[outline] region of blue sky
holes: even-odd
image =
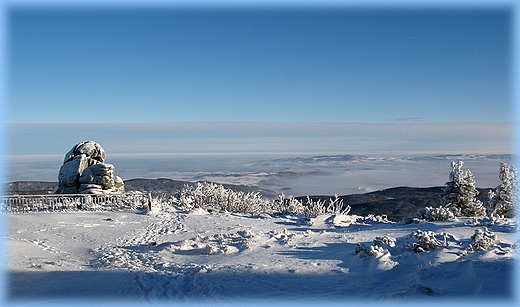
[[[476,9],[368,9],[303,7],[296,8],[206,8],[192,9],[176,7],[167,9],[79,8],[29,9],[25,8],[8,10],[8,122],[19,123],[166,122],[212,122],[216,121],[261,122],[356,122],[379,123],[415,121],[432,122],[511,122],[511,11],[496,8]]]
[[[104,6],[10,6],[7,12],[7,100],[6,113],[8,154],[63,154],[78,142],[90,139],[117,153],[258,151],[262,152],[357,153],[435,152],[464,153],[511,153],[513,125],[513,10],[505,6],[420,6],[302,5],[212,6],[199,2],[200,6],[122,5]]]

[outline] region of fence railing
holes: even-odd
[[[151,195],[135,193],[123,193],[119,194],[107,194],[103,195],[87,194],[60,194],[38,195],[26,195],[0,196],[0,211],[3,213],[17,213],[40,212],[75,211],[112,211],[128,209],[135,209],[150,208],[152,202]]]

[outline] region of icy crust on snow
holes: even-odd
[[[513,264],[518,257],[516,239],[517,224],[510,218],[489,226],[474,226],[469,218],[438,222],[421,221],[413,224],[385,222],[382,218],[342,215],[321,215],[315,218],[288,216],[251,215],[202,210],[185,211],[172,206],[164,206],[148,212],[137,211],[117,212],[32,213],[9,216],[9,231],[6,237],[8,278],[7,283],[8,297],[13,299],[70,298],[116,298],[149,301],[169,299],[180,300],[278,299],[301,300],[309,299],[328,300],[351,298],[374,299],[437,297],[442,298],[475,298],[512,299]]]

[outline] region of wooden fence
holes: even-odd
[[[152,199],[150,194],[124,193],[119,194],[108,194],[104,195],[84,194],[64,194],[32,195],[0,196],[0,211],[4,213],[50,212],[69,211],[113,211],[129,209],[136,209],[151,208]]]

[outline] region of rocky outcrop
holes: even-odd
[[[85,141],[75,145],[65,156],[63,165],[61,166],[58,177],[58,185],[57,194],[96,194],[119,193],[124,192],[124,181],[119,177],[114,175],[114,165],[104,163],[106,156],[104,149],[98,143],[91,141]]]

